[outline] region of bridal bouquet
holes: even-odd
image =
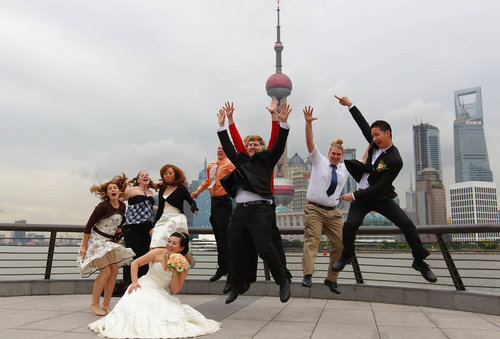
[[[189,266],[189,264],[185,257],[182,254],[178,253],[172,253],[168,258],[167,262],[167,266],[176,270],[180,272],[187,270]]]

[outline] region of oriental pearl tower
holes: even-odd
[[[266,91],[269,96],[278,100],[278,107],[280,107],[282,102],[286,102],[286,98],[291,94],[292,87],[292,83],[289,77],[282,73],[282,62],[281,53],[283,49],[283,45],[280,38],[280,15],[279,0],[278,0],[277,13],[277,40],[274,46],[274,49],[276,53],[276,70],[275,74],[271,75],[266,82]],[[294,194],[294,190],[293,183],[286,177],[288,173],[287,166],[288,162],[287,155],[287,146],[276,167],[274,173],[274,194],[276,198],[276,203],[280,205],[287,205],[292,201]]]

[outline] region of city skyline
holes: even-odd
[[[99,200],[89,193],[89,187],[124,171],[131,178],[145,168],[157,182],[160,168],[167,163],[177,164],[184,170],[189,181],[196,179],[204,158],[215,159],[217,112],[226,100],[236,103],[235,119],[242,135],[259,134],[267,141],[270,133],[264,82],[274,71],[276,22],[276,2],[192,1],[186,3],[164,2],[112,1],[106,2],[14,1],[7,0],[1,3],[0,24],[3,34],[0,53],[2,138],[0,175],[5,178],[0,191],[0,223],[24,219],[31,223],[84,224]],[[493,128],[500,124],[499,67],[500,48],[493,42],[500,32],[495,14],[500,10],[498,1],[482,1],[481,5],[447,0],[436,2],[425,1],[405,3],[390,1],[367,3],[317,1],[314,5],[299,0],[287,0],[280,3],[284,45],[284,69],[293,81],[293,94],[287,99],[292,108],[288,153],[306,155],[302,108],[308,104],[314,107],[315,140],[321,152],[326,152],[331,141],[341,137],[345,147],[357,149],[360,156],[367,145],[346,109],[337,103],[333,95],[348,96],[361,110],[369,122],[379,119],[387,120],[393,127],[394,142],[400,151],[405,165],[394,184],[402,202],[413,168],[412,125],[424,120],[440,129],[444,185],[454,182],[453,151],[454,90],[482,86],[485,135],[490,154],[495,155],[500,136]],[[500,160],[492,156],[490,164],[494,179],[500,178]]]

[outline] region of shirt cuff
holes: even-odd
[[[219,132],[223,131],[227,129],[226,126],[221,126],[223,127],[219,127],[217,130],[217,132]]]
[[[353,103],[350,107],[349,105],[349,109],[348,107],[349,110],[353,108],[355,106]]]
[[[354,193],[352,193],[353,202],[355,199],[356,201]]]
[[[281,128],[287,129],[288,130],[290,129],[290,125],[287,123],[282,122],[280,121],[279,123]]]

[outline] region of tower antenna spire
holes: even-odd
[[[276,25],[277,31],[277,40],[274,48],[276,52],[276,73],[282,73],[282,64],[281,51],[283,50],[283,46],[281,42],[280,35],[280,15],[279,0],[277,2],[277,27]]]

